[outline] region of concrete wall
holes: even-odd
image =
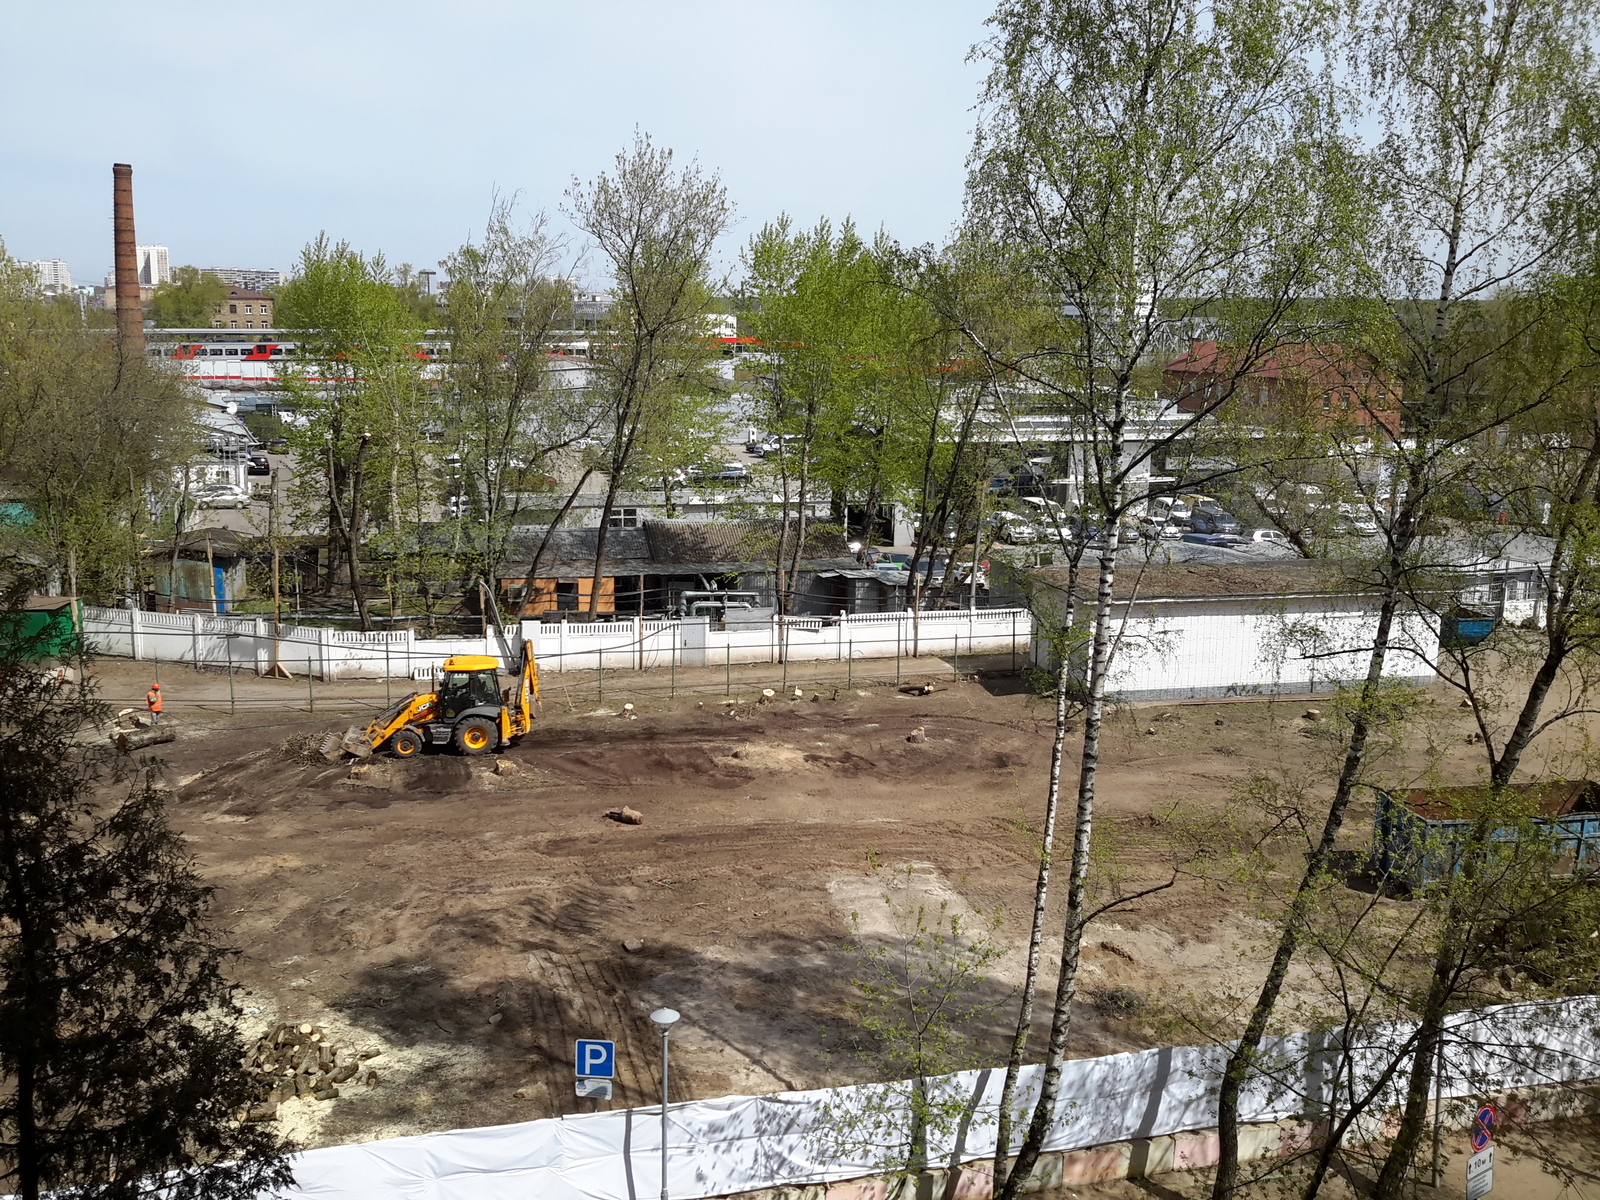
[[[1119,633],[1108,691],[1126,701],[1304,693],[1327,689],[1364,676],[1377,617],[1360,597],[1293,597],[1280,599],[1226,598],[1145,601],[1115,609]],[[1439,651],[1437,629],[1415,613],[1399,619],[1384,673],[1391,678],[1427,681],[1435,677],[1430,665]],[[1034,646],[1034,664],[1048,667],[1051,651],[1042,638]]]

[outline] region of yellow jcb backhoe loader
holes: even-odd
[[[414,693],[392,704],[364,729],[352,727],[342,735],[330,733],[323,746],[323,755],[333,760],[348,752],[362,758],[387,746],[396,757],[411,758],[428,746],[452,746],[463,755],[485,754],[529,731],[539,706],[537,671],[529,644],[524,643],[518,683],[500,692],[497,659],[491,656],[457,655],[444,660],[442,680],[436,692]]]

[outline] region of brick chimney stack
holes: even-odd
[[[131,165],[118,163],[113,165],[114,187],[113,199],[115,296],[119,344],[124,356],[143,358],[145,350],[134,219]]]

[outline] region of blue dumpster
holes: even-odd
[[[1369,870],[1416,890],[1457,870],[1463,842],[1469,837],[1474,821],[1461,815],[1468,803],[1483,796],[1482,786],[1379,791]],[[1506,790],[1528,802],[1537,825],[1554,833],[1558,863],[1570,872],[1588,871],[1600,866],[1600,784],[1590,781],[1515,784]],[[1493,831],[1492,840],[1513,840],[1519,836],[1517,825],[1507,824]]]
[[[1493,631],[1497,622],[1496,615],[1463,607],[1458,607],[1441,619],[1440,637],[1441,645],[1446,648],[1460,648],[1478,645],[1487,639]]]

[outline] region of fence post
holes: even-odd
[[[141,657],[140,632],[139,625],[139,608],[128,609],[129,613],[131,658],[135,661],[139,661]]]
[[[314,714],[314,677],[312,669],[312,659],[309,653],[306,660],[307,666],[308,700],[309,712]]]
[[[391,687],[390,642],[386,639],[384,645],[385,657],[385,677],[386,705],[392,703]]]
[[[901,682],[901,649],[902,643],[901,634],[904,621],[897,619],[895,627],[896,631],[896,651],[895,655],[896,669],[895,682],[897,689]]]
[[[847,688],[853,688],[853,637],[847,641]]]
[[[197,672],[200,668],[199,641],[201,626],[201,616],[196,612],[191,618],[191,637],[192,643],[191,662]]]
[[[1017,614],[1014,608],[1010,614],[1011,622],[1011,669],[1014,674],[1017,670],[1016,655],[1016,620]]]
[[[603,707],[603,648],[596,648],[597,664],[598,694],[597,701],[597,707]]]
[[[725,696],[731,696],[731,642],[725,642],[726,663]]]
[[[679,643],[681,639],[681,634],[674,628],[674,637],[671,644],[670,653],[670,671],[669,698],[675,698],[676,671]]]
[[[959,679],[959,630],[953,630],[953,679]]]
[[[234,665],[232,659],[230,645],[230,653],[228,658],[227,667],[230,698],[230,716],[236,715],[236,703],[234,679]]]
[[[637,669],[644,670],[644,651],[642,627],[642,618],[636,615],[633,619],[633,631],[637,657]]]

